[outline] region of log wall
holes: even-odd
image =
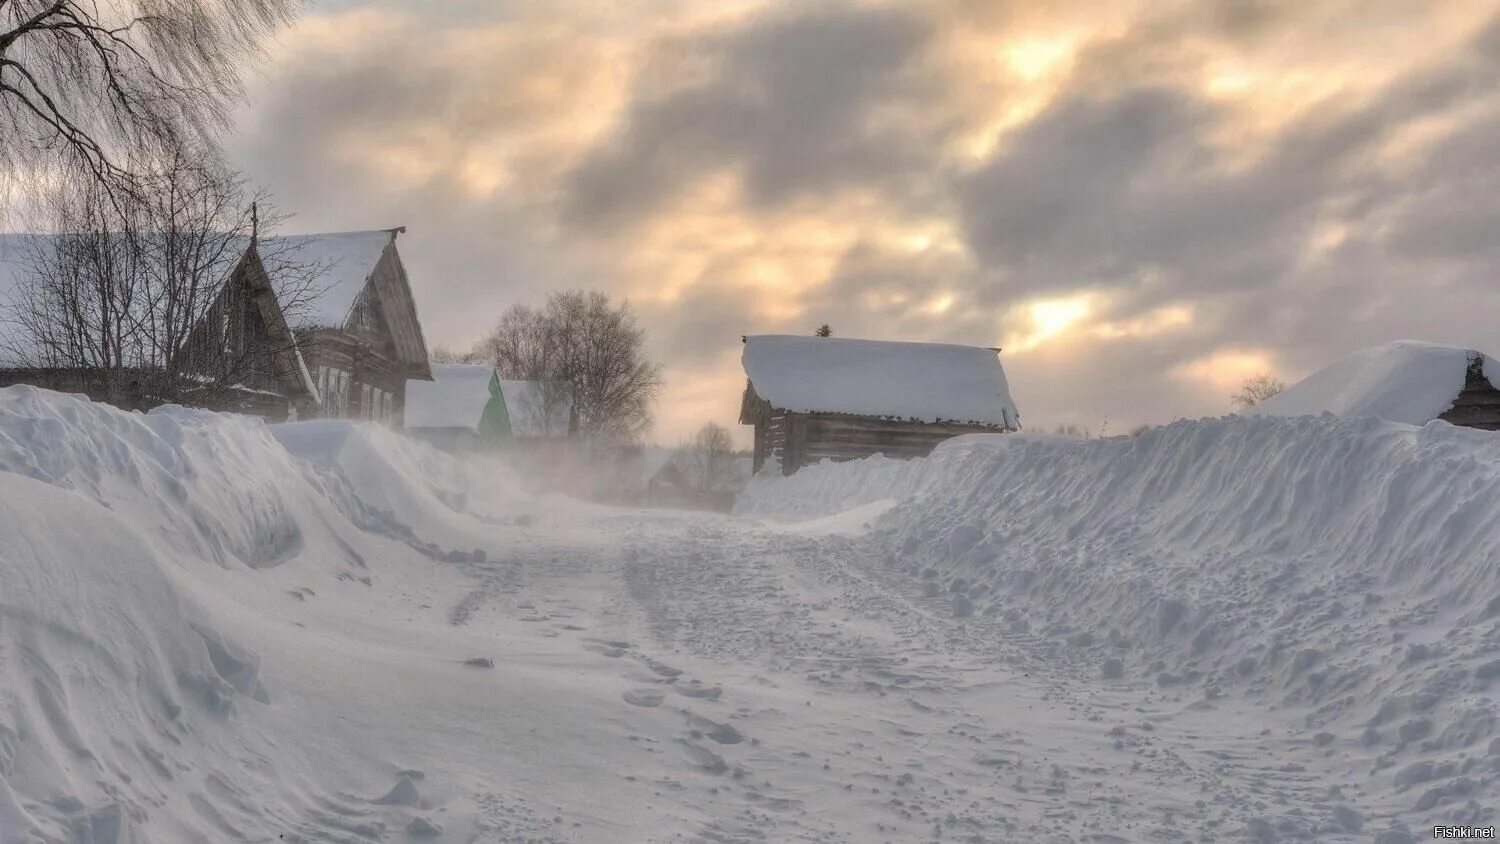
[[[1476,356],[1469,364],[1464,387],[1450,409],[1437,418],[1455,425],[1493,431],[1500,431],[1500,391],[1493,386],[1483,372],[1483,356]]]
[[[756,427],[756,471],[767,458],[780,457],[783,474],[790,475],[800,468],[827,459],[838,462],[859,459],[879,454],[896,459],[905,459],[927,456],[939,443],[957,436],[973,433],[1001,433],[1000,429],[975,425],[911,422],[852,416],[821,414],[772,414]]]

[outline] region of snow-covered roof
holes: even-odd
[[[568,434],[572,407],[572,392],[565,383],[556,381],[500,380],[500,386],[513,434],[520,437],[547,436],[564,436]]]
[[[1021,422],[996,350],[947,344],[879,341],[782,335],[747,336],[741,362],[757,395],[776,408],[794,412],[838,413],[927,422],[950,422],[1018,429]]]
[[[28,234],[0,233],[0,367],[46,366],[49,362],[27,334],[16,323],[15,309],[21,307],[27,283],[37,269],[50,264],[57,249],[71,236],[56,234]],[[208,247],[219,251],[213,256],[215,263],[203,276],[217,281],[227,277],[238,265],[251,239],[234,237],[224,241],[214,242]]]
[[[1271,415],[1288,417],[1329,413],[1339,417],[1372,416],[1401,423],[1423,425],[1448,411],[1464,387],[1469,363],[1482,358],[1484,375],[1500,389],[1500,363],[1481,353],[1463,348],[1416,341],[1398,341],[1355,352],[1332,363],[1275,396],[1247,409],[1244,415]]]
[[[315,286],[320,294],[312,301],[307,320],[318,327],[342,328],[346,323],[360,294],[395,235],[393,229],[351,232],[293,235],[263,238],[261,251],[268,262],[273,255],[284,255],[286,260],[319,269],[320,274]]]
[[[485,409],[491,397],[489,388],[495,372],[491,366],[463,364],[435,364],[431,367],[434,380],[407,380],[404,414],[404,427],[409,428],[457,428],[477,431]]]

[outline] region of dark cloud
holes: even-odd
[[[618,135],[583,162],[571,180],[566,217],[580,226],[616,225],[649,213],[703,175],[728,168],[741,173],[749,200],[760,206],[850,183],[866,187],[887,187],[924,163],[919,141],[905,124],[873,125],[871,113],[901,97],[902,71],[933,34],[930,21],[897,7],[862,8],[847,3],[794,14],[771,14],[731,33],[706,37],[685,47],[713,67],[709,80],[663,96],[642,90],[624,118]]]

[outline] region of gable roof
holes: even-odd
[[[347,323],[360,294],[365,288],[389,245],[394,242],[396,229],[351,232],[286,235],[263,239],[263,249],[267,255],[283,254],[296,263],[318,267],[320,274],[316,286],[319,293],[305,317],[310,324],[320,327],[341,328]]]
[[[397,236],[405,231],[405,226],[390,229],[332,233],[289,235],[261,239],[266,255],[282,255],[294,263],[316,269],[320,275],[315,285],[317,296],[307,314],[299,315],[298,326],[342,330],[346,328],[363,293],[371,288],[393,333],[398,360],[411,366],[417,376],[427,379],[431,373],[425,341],[410,284],[396,246]]]
[[[782,335],[746,336],[741,360],[754,393],[775,408],[789,412],[846,414],[890,419],[982,425],[1019,430],[1020,421],[996,350],[958,345]]]
[[[490,389],[496,373],[492,367],[481,365],[455,364],[435,364],[431,366],[433,380],[411,380],[407,381],[404,411],[404,428],[452,428],[478,431],[486,408],[492,397]]]
[[[1477,361],[1490,384],[1500,389],[1500,362],[1475,350],[1418,341],[1398,341],[1358,351],[1335,361],[1280,393],[1242,412],[1246,415],[1302,416],[1329,413],[1341,417],[1372,416],[1401,423],[1423,425],[1448,411],[1465,387],[1468,370]]]

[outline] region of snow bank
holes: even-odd
[[[20,474],[81,494],[163,539],[176,550],[223,565],[274,566],[301,547],[307,514],[317,512],[314,495],[291,456],[271,438],[264,424],[257,419],[171,407],[160,408],[148,414],[125,413],[106,405],[27,386],[0,389],[0,471]]]
[[[1019,418],[996,350],[947,344],[898,342],[777,335],[747,337],[742,358],[745,371],[757,394],[776,408],[792,411],[843,413],[930,422],[944,421],[1019,429]]]
[[[1451,407],[1464,386],[1468,368],[1473,358],[1482,357],[1484,374],[1495,384],[1500,385],[1500,365],[1493,359],[1467,349],[1414,341],[1398,341],[1353,353],[1338,360],[1273,397],[1245,411],[1246,415],[1302,416],[1329,413],[1339,417],[1374,416],[1396,422],[1420,425],[1437,418]]]
[[[886,546],[889,563],[929,596],[951,599],[954,612],[992,617],[1023,635],[1056,640],[1057,659],[1071,661],[1083,677],[1141,684],[1192,702],[1236,693],[1295,715],[1296,727],[1371,749],[1377,785],[1400,792],[1414,783],[1395,772],[1422,763],[1435,781],[1487,771],[1486,748],[1500,721],[1494,688],[1500,677],[1500,436],[1437,422],[1418,428],[1369,418],[1236,418],[1176,423],[1133,438],[1073,441],[1011,435],[958,438],[918,461],[877,459],[807,467],[790,478],[756,477],[738,504],[740,514],[797,517],[825,515],[891,498],[900,502],[875,522],[874,537]]]
[[[231,641],[217,591],[237,583],[284,598],[283,584],[369,589],[378,553],[396,539],[435,557],[474,556],[483,520],[524,499],[502,467],[488,463],[469,467],[372,423],[318,422],[269,427],[256,419],[176,408],[133,414],[73,396],[23,386],[0,389],[0,842],[135,844],[149,840],[249,840],[223,817],[312,817],[292,825],[310,840],[344,840],[323,827],[295,789],[264,770],[274,755],[277,774],[295,748],[261,731],[260,707],[276,700],[277,690],[264,688],[256,641]],[[270,619],[248,628],[270,636],[287,626],[269,603]],[[286,600],[315,593],[306,588]]]
[[[120,843],[145,841],[143,807],[159,802],[177,776],[192,776],[220,729],[240,702],[270,700],[260,681],[258,658],[225,638],[198,607],[178,596],[164,566],[169,548],[194,548],[221,565],[230,554],[252,557],[274,525],[285,525],[286,513],[271,506],[252,479],[214,500],[189,501],[213,483],[190,457],[202,449],[233,444],[244,431],[221,420],[219,436],[200,437],[196,420],[122,413],[70,397],[26,388],[0,389],[0,691],[0,841]],[[242,507],[239,519],[213,509]],[[221,530],[221,542],[206,541]]]
[[[433,556],[450,556],[458,551],[468,554],[478,540],[474,519],[499,518],[521,506],[528,498],[508,471],[496,461],[473,455],[464,461],[378,425],[340,420],[321,420],[269,426],[271,434],[289,453],[304,462],[323,493],[345,517],[364,530],[395,537]],[[462,541],[463,548],[448,547]]]

